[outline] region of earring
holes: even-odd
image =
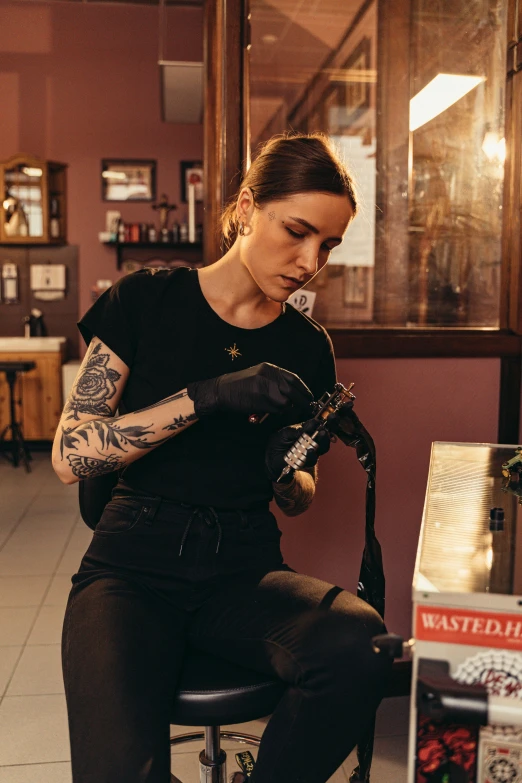
[[[244,236],[244,224],[242,221],[240,224],[239,231],[240,232],[238,232],[240,236]]]

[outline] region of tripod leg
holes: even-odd
[[[32,471],[28,463],[28,457],[31,458],[25,444],[22,433],[21,429],[18,423],[15,423],[14,428],[16,442],[16,446],[17,460],[19,456],[25,467],[27,473]]]
[[[0,442],[4,441],[7,446],[6,436],[11,427],[9,423],[4,429],[0,435]],[[5,458],[9,462],[12,464],[12,456],[8,453],[7,449],[2,449],[1,453]]]

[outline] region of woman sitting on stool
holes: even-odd
[[[278,523],[268,507],[272,498],[289,517],[305,512],[313,500],[317,475],[317,452],[311,452],[304,468],[281,478],[285,452],[313,416],[310,403],[334,387],[336,375],[332,343],[324,328],[285,301],[320,272],[356,213],[356,200],[350,176],[324,136],[299,134],[271,139],[261,150],[222,219],[229,248],[223,257],[204,269],[143,269],[123,277],[101,295],[77,324],[89,348],[62,414],[53,449],[53,468],[66,485],[118,469],[120,477],[73,580],[63,624],[62,655],[74,783],[168,783],[170,771],[169,714],[185,654],[195,648],[281,679],[289,685],[263,732],[252,783],[325,783],[348,756],[370,723],[382,698],[389,663],[372,652],[371,637],[385,630],[379,613],[347,591],[296,571],[282,560]],[[318,451],[325,454],[331,442],[325,434]]]

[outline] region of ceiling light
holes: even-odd
[[[440,73],[410,100],[410,131],[414,131],[448,109],[484,80],[484,77]]]
[[[274,44],[278,39],[277,35],[271,34],[266,34],[262,36],[262,42],[266,44]]]

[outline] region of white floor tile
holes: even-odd
[[[72,548],[68,548],[60,559],[56,567],[56,574],[61,575],[66,575],[71,576],[78,571],[82,559],[86,549]]]
[[[25,696],[5,697],[0,705],[0,766],[70,761],[70,752],[65,695],[46,695],[44,696]]]
[[[39,611],[35,624],[27,641],[27,646],[36,645],[52,645],[61,643],[61,639],[64,616],[64,606],[42,606]]]
[[[71,575],[67,574],[58,574],[53,577],[49,590],[44,601],[44,606],[50,605],[61,606],[65,609],[70,591],[72,586],[71,579]]]
[[[6,552],[7,544],[0,553],[0,576],[18,576],[53,575],[56,571],[57,566],[61,560],[61,547],[55,547],[54,551],[46,548],[40,551],[28,551],[21,547]]]
[[[2,607],[0,610],[0,646],[23,645],[25,643],[32,625],[36,617],[38,611],[38,607]]]
[[[1,699],[6,689],[10,679],[15,669],[17,662],[20,657],[23,647],[21,646],[12,646],[10,647],[0,647],[0,699]]]
[[[171,772],[183,783],[200,783],[198,753],[194,752],[177,753],[172,757]],[[230,759],[227,758],[227,781],[231,771],[235,771],[236,767],[230,765]]]
[[[6,693],[6,697],[15,696],[50,695],[64,693],[64,689],[61,658],[61,644],[52,644],[54,645],[26,646],[16,668]]]
[[[41,601],[50,582],[50,576],[0,576],[0,607],[19,607],[38,606]]]
[[[0,767],[0,783],[72,783],[72,777],[70,762],[59,762],[61,763],[39,764],[26,764],[22,766],[16,766]]]

